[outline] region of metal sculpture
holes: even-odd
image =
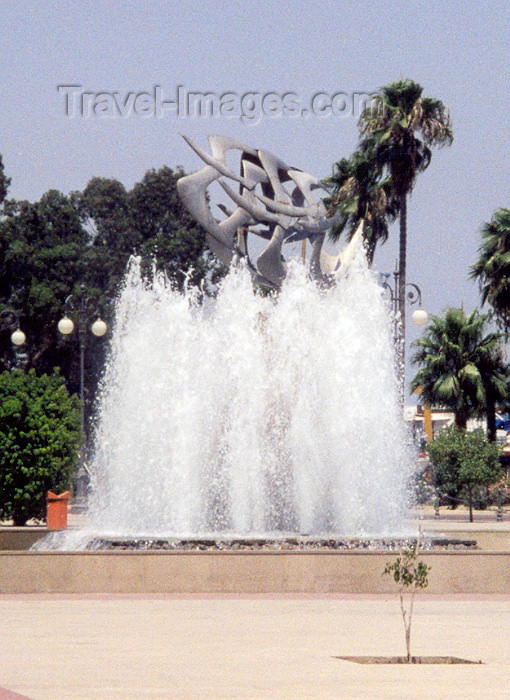
[[[311,277],[322,283],[331,283],[348,267],[361,238],[362,224],[347,247],[337,255],[329,255],[322,249],[327,230],[338,220],[338,215],[328,217],[325,204],[320,195],[329,194],[324,184],[313,176],[287,164],[267,151],[251,148],[234,139],[219,135],[208,137],[211,153],[207,153],[185,136],[182,137],[206,164],[202,169],[181,178],[177,184],[179,194],[184,205],[193,217],[206,231],[208,245],[219,261],[227,266],[244,259],[252,274],[255,283],[267,288],[278,289],[286,275],[287,264],[282,254],[282,245],[307,239],[312,243],[309,267]],[[206,190],[213,182],[217,182],[235,205],[230,208],[221,203],[217,205],[225,218],[218,220],[213,216]],[[269,242],[253,263],[248,252],[248,237],[249,233]],[[227,164],[228,151],[238,151],[240,158],[240,173],[234,173]]]

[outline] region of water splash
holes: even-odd
[[[85,535],[186,537],[207,533],[258,534],[280,532],[304,534],[383,535],[403,533],[409,468],[395,380],[391,322],[381,289],[360,252],[346,276],[332,289],[324,290],[308,279],[303,265],[293,263],[277,299],[255,293],[247,270],[231,269],[216,298],[200,305],[195,288],[180,294],[160,275],[149,285],[141,281],[138,263],[133,260],[117,305],[110,358],[100,394],[89,513],[84,533],[67,536],[67,545],[85,541]]]

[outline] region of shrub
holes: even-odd
[[[476,495],[480,497],[479,488],[488,486],[501,478],[502,472],[499,462],[499,451],[497,445],[489,441],[479,432],[473,432],[469,433],[452,425],[440,431],[437,437],[428,446],[429,455],[434,468],[435,482],[441,493],[451,498],[465,499],[468,503],[470,512],[470,521],[473,520],[473,508]]]
[[[44,517],[46,506],[46,491],[50,489],[58,492],[68,487],[71,474],[75,467],[80,439],[79,403],[77,398],[69,395],[62,379],[58,374],[37,376],[33,370],[27,373],[17,371],[0,373],[0,518],[13,520],[15,525],[24,525],[28,519]]]

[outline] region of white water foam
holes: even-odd
[[[59,548],[80,548],[94,536],[159,537],[192,537],[209,533],[248,535],[276,533],[382,536],[399,534],[405,531],[406,490],[410,469],[399,408],[390,318],[382,290],[360,251],[347,273],[334,288],[325,290],[309,279],[303,266],[294,262],[277,298],[255,293],[247,269],[231,269],[216,298],[200,305],[196,289],[178,293],[160,274],[150,285],[141,281],[138,263],[133,260],[117,305],[110,358],[100,394],[89,512],[84,530],[59,537]]]

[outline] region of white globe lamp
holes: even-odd
[[[91,330],[94,335],[98,337],[101,337],[105,335],[107,331],[107,325],[100,317],[91,325]]]
[[[72,333],[74,329],[74,323],[69,317],[65,316],[58,322],[58,328],[59,332],[63,335],[68,335]]]
[[[11,342],[16,346],[22,346],[26,341],[26,336],[24,332],[18,328],[11,335]]]
[[[416,309],[411,316],[413,323],[417,326],[424,326],[427,322],[429,317],[427,312],[423,309]]]

